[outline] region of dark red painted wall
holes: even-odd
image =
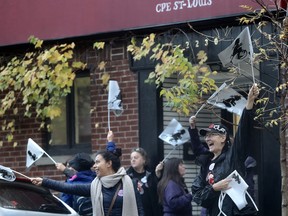
[[[103,33],[123,31],[131,29],[148,28],[153,26],[187,22],[204,19],[210,19],[223,16],[239,14],[245,12],[239,5],[256,5],[250,0],[20,0],[5,0],[0,2],[0,46],[10,45],[15,44],[26,43],[29,36],[33,35],[44,40],[65,38]],[[269,2],[269,0],[264,1]]]

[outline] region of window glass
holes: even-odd
[[[83,77],[75,80],[74,94],[75,96],[75,144],[88,143],[90,143],[91,139],[91,127],[90,110],[90,106],[91,102],[90,97],[90,78],[88,77]]]
[[[69,95],[62,99],[61,108],[61,116],[56,118],[51,121],[51,132],[49,136],[51,140],[47,151],[55,155],[59,155],[67,153],[68,148],[70,154],[76,153],[80,151],[91,151],[91,121],[90,108],[91,104],[90,89],[90,77],[89,71],[80,71],[77,75],[74,81],[74,84]]]
[[[34,211],[44,212],[57,213],[71,213],[61,202],[52,196],[53,195],[39,186],[39,189],[34,186],[27,183],[14,182],[0,181],[0,206],[7,209],[21,210]]]
[[[56,118],[52,120],[51,125],[52,130],[51,137],[53,145],[66,145],[67,143],[67,125],[66,104],[66,98],[63,98],[60,107],[61,105],[61,109],[62,113],[61,116]]]

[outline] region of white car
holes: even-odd
[[[29,179],[18,179],[18,178],[14,181],[0,180],[0,216],[80,216],[74,210],[61,200],[50,192],[50,190],[46,188],[37,186],[32,184]]]

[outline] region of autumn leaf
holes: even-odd
[[[102,77],[101,75],[102,85],[106,86],[104,85],[108,85],[108,84],[110,77],[109,73],[105,72],[106,73],[103,73]]]
[[[98,69],[100,70],[104,70],[106,65],[106,62],[105,61],[101,61],[98,65]]]
[[[102,49],[104,49],[105,43],[106,42],[96,42],[93,44],[93,48],[95,48],[99,50]]]

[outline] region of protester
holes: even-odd
[[[256,164],[257,164],[255,159],[253,157],[249,156],[248,156],[244,163],[245,165],[245,174],[244,179],[249,187],[248,188],[247,190],[253,199],[255,198],[255,185],[254,176]],[[208,216],[208,213],[206,208],[202,207],[201,209],[200,216]]]
[[[66,176],[67,180],[73,176],[76,172],[76,170],[72,169],[74,168],[69,167],[69,161],[73,159],[71,158],[67,160],[65,164],[61,163],[56,163],[55,165],[56,169],[60,171]]]
[[[146,152],[143,148],[134,148],[131,153],[130,158],[131,165],[126,171],[128,175],[138,183],[138,190],[140,193],[144,211],[146,216],[157,216],[162,215],[161,207],[158,202],[157,187],[158,179],[155,173],[149,169],[149,161],[148,156]]]
[[[245,160],[251,152],[249,148],[249,140],[253,132],[253,107],[255,99],[258,97],[259,93],[258,87],[255,83],[249,91],[246,106],[243,111],[233,145],[231,145],[228,129],[223,125],[210,124],[209,128],[199,130],[200,135],[204,137],[207,144],[207,146],[202,144],[199,138],[198,131],[195,124],[191,124],[189,130],[193,153],[200,156],[197,157],[197,161],[201,166],[200,173],[195,179],[192,186],[193,201],[205,208],[207,207],[208,215],[224,215],[228,216],[237,215],[257,215],[257,211],[250,198],[246,198],[249,204],[240,210],[239,210],[233,201],[228,195],[222,200],[221,192],[228,190],[231,179],[226,177],[236,170],[244,177],[245,171]],[[191,117],[190,123],[194,121],[196,117]],[[206,155],[202,153],[206,151]]]
[[[126,173],[125,169],[121,166],[120,157],[122,153],[120,148],[114,148],[108,141],[107,149],[102,151],[97,152],[94,165],[93,167],[97,175],[91,184],[70,184],[45,178],[32,178],[31,180],[34,185],[41,185],[48,188],[66,193],[82,196],[91,196],[93,211],[93,216],[140,216],[144,216],[142,204],[140,195],[137,189],[137,185],[132,180]],[[113,133],[109,131],[107,138]]]
[[[90,183],[95,179],[96,175],[95,171],[90,170],[94,164],[94,162],[88,153],[79,153],[75,155],[73,159],[69,161],[67,169],[74,171],[75,173],[74,175],[67,179],[67,183],[70,184]],[[60,197],[61,199],[62,200],[70,206],[81,215],[92,215],[92,205],[91,200],[90,198],[86,198],[75,195],[70,194],[62,193]],[[65,172],[68,173],[70,172]]]
[[[183,162],[180,158],[170,158],[165,161],[164,166],[162,177],[157,186],[158,191],[159,201],[163,206],[163,216],[192,216],[192,197],[191,193],[189,193],[183,176],[185,175],[185,166]]]

